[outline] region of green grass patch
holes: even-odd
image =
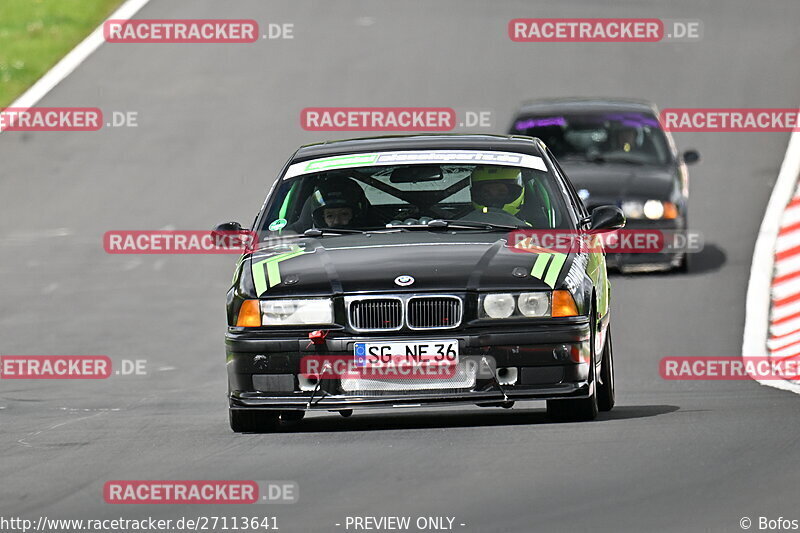
[[[8,106],[82,40],[120,5],[123,0],[0,0],[0,107]]]

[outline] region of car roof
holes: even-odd
[[[576,112],[644,112],[658,115],[656,104],[644,100],[613,98],[593,98],[571,97],[567,98],[535,99],[523,102],[516,113],[517,117],[530,114]]]
[[[301,161],[315,158],[346,154],[385,151],[426,150],[472,150],[505,151],[540,156],[539,139],[517,135],[465,134],[415,134],[356,138],[311,144],[300,147],[294,155],[292,161]]]

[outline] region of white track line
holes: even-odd
[[[31,87],[8,107],[21,108],[27,108],[32,107],[72,72],[104,42],[103,22],[98,27],[66,55]],[[106,19],[118,19],[127,20],[147,4],[150,0],[128,0]],[[3,130],[0,125],[0,134]]]
[[[752,260],[746,300],[746,310],[742,352],[742,356],[757,357],[768,357],[767,342],[769,324],[770,300],[774,261],[774,251],[781,224],[784,211],[795,191],[800,173],[800,132],[792,132],[783,162],[763,219],[756,242]],[[791,391],[800,394],[800,384],[779,380],[755,380],[764,385]]]

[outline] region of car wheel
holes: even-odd
[[[593,379],[594,384],[591,395],[587,398],[575,399],[553,400],[547,400],[547,416],[551,419],[557,421],[588,421],[593,420],[597,417],[598,411],[598,384],[596,379]],[[591,347],[590,370],[590,375],[594,378],[596,354],[594,353],[595,339],[595,333],[594,329],[596,322],[594,309],[592,309],[590,321],[591,329],[590,345]]]
[[[678,273],[688,274],[690,271],[690,254],[688,253],[684,253],[683,257],[679,265],[675,269]]]
[[[229,409],[230,426],[233,431],[239,433],[264,433],[272,431],[277,427],[278,421],[279,413],[275,412],[244,409]]]
[[[685,252],[681,261],[675,269],[678,273],[687,274],[690,272],[690,259],[691,253]],[[684,231],[688,233],[688,216],[684,217],[683,225]]]
[[[601,411],[609,411],[615,406],[615,388],[613,358],[613,350],[610,324],[607,330],[605,343],[602,357],[600,381],[597,386],[597,391],[598,409]]]
[[[587,398],[567,400],[547,400],[547,416],[554,421],[588,421],[593,420],[597,417],[598,411],[597,394],[594,390],[591,396]]]

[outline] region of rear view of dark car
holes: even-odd
[[[686,166],[699,160],[699,154],[692,149],[678,155],[672,136],[662,128],[654,105],[645,102],[618,100],[561,99],[530,101],[517,111],[509,133],[537,137],[544,141],[576,188],[589,211],[600,205],[616,205],[622,209],[628,220],[627,229],[650,229],[683,231],[688,229],[689,177]],[[609,254],[608,264],[625,272],[679,269],[688,270],[689,255],[682,252],[669,253],[641,253]]]

